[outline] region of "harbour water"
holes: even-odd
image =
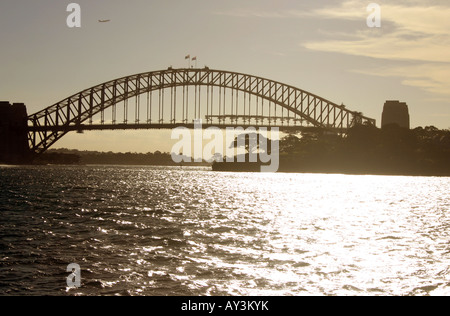
[[[252,295],[450,295],[450,178],[304,174],[217,173],[205,168],[88,166],[41,166],[37,167],[0,167],[0,295]],[[67,266],[76,262],[81,268],[81,288],[67,289]]]

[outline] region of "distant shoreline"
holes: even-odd
[[[260,164],[254,163],[225,163],[205,164],[201,163],[177,164],[131,164],[127,163],[113,164],[100,163],[84,164],[68,164],[60,163],[15,165],[0,164],[0,168],[28,167],[49,166],[55,166],[68,167],[73,166],[84,167],[166,167],[171,167],[179,169],[196,167],[199,168],[206,168],[214,172],[224,173],[228,172],[235,173],[261,173]],[[450,177],[450,173],[415,173],[393,172],[381,172],[338,170],[333,171],[327,170],[309,170],[305,169],[301,170],[297,170],[282,167],[275,173],[286,174],[320,174],[343,175],[379,176],[429,177],[436,177],[443,178]]]
[[[281,166],[276,173],[297,174],[323,174],[362,175],[385,176],[400,176],[439,177],[450,177],[450,172],[435,172],[437,173],[429,172],[409,172],[381,171],[359,170],[351,170],[337,169],[333,170],[321,169],[309,169],[298,167],[285,167]],[[245,173],[247,172],[256,173],[260,172],[262,164],[254,163],[227,163],[215,163],[212,167],[212,171],[219,172],[234,172]]]
[[[349,130],[345,136],[316,132],[302,133],[301,136],[290,134],[279,141],[278,173],[309,173],[332,174],[365,175],[419,176],[432,177],[450,177],[450,130],[440,130],[434,127],[421,127],[411,130],[392,125],[379,129],[371,126],[357,125]],[[104,165],[137,166],[171,166],[175,167],[190,166],[197,166],[210,167],[212,171],[225,172],[260,172],[263,164],[259,162],[250,163],[248,147],[245,157],[234,157],[233,162],[221,162],[212,164],[206,161],[179,164],[174,162],[170,153],[164,153],[157,151],[153,153],[121,153],[71,150],[67,149],[52,149],[35,159],[35,165]],[[182,155],[182,161],[195,161],[190,157]],[[238,161],[248,161],[243,163]]]
[[[211,166],[211,164],[205,161],[199,162],[194,162],[178,164],[173,161],[171,154],[157,151],[153,153],[117,153],[109,152],[83,151],[67,149],[52,149],[50,150],[39,157],[34,161],[33,165],[116,165],[125,165],[148,166]],[[194,161],[189,157],[183,157],[185,161]]]

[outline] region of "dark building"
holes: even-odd
[[[31,157],[28,143],[27,126],[27,113],[26,106],[21,103],[10,104],[9,102],[0,102],[0,163],[4,163],[21,164],[30,162],[30,157]]]
[[[398,101],[385,101],[382,117],[382,127],[392,124],[396,124],[401,127],[405,128],[410,129],[410,119],[408,107],[406,103]]]

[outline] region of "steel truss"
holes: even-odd
[[[29,139],[30,148],[37,154],[43,153],[66,134],[71,131],[118,129],[136,129],[169,128],[180,126],[191,127],[194,119],[205,119],[205,126],[215,126],[222,128],[232,125],[239,126],[255,126],[297,128],[308,126],[343,132],[356,124],[365,124],[376,125],[376,120],[363,116],[362,113],[349,110],[343,105],[339,105],[306,91],[268,79],[239,73],[208,69],[169,69],[138,74],[109,81],[82,91],[28,117]],[[134,100],[134,122],[129,118],[130,102]],[[111,115],[111,120],[106,121],[106,109]],[[99,116],[99,122],[94,122],[93,118]]]

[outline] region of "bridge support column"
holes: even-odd
[[[32,158],[33,156],[29,148],[27,130],[27,110],[25,105],[21,103],[10,104],[9,102],[0,102],[0,163],[13,164],[27,164],[32,162]]]

